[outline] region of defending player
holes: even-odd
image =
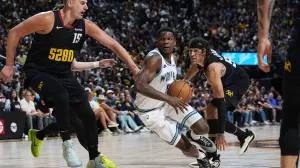
[[[177,72],[176,65],[172,52],[176,44],[175,32],[169,28],[162,28],[157,33],[157,39],[156,44],[157,48],[148,53],[145,59],[144,66],[137,76],[136,82],[134,87],[137,94],[136,100],[134,102],[136,108],[139,112],[139,116],[145,125],[147,127],[158,134],[161,139],[172,145],[173,145],[181,150],[183,154],[189,157],[193,157],[197,159],[199,167],[204,168],[209,168],[211,167],[207,158],[203,151],[197,149],[196,146],[192,145],[184,135],[179,135],[179,127],[180,127],[185,125],[192,129],[191,136],[196,140],[200,139],[200,135],[207,134],[209,127],[199,113],[190,106],[186,104],[176,97],[168,96],[166,93],[168,86],[173,83],[176,79]],[[208,143],[213,147],[213,143],[207,138]]]
[[[246,92],[250,85],[250,80],[247,73],[239,66],[227,58],[219,55],[216,51],[211,49],[207,41],[199,37],[190,40],[189,49],[189,54],[192,65],[184,79],[189,80],[199,71],[203,72],[212,88],[214,99],[207,105],[207,122],[210,128],[209,133],[209,138],[217,144],[217,148],[221,151],[223,151],[227,145],[224,134],[224,131],[236,135],[240,143],[239,155],[242,155],[247,149],[250,143],[253,141],[255,137],[254,133],[248,130],[243,131],[230,122],[226,120],[228,111],[234,111],[241,99],[241,98]],[[214,160],[214,166],[219,168],[219,155],[217,155],[217,151],[213,152],[208,152],[209,159]],[[187,132],[187,137],[193,140],[193,138],[190,131]],[[204,149],[207,149],[204,142],[198,144]]]
[[[298,1],[294,1],[294,3],[290,6],[295,8],[297,12],[294,18],[293,23],[294,25],[290,42],[289,46],[287,59],[285,63],[283,77],[283,96],[284,100],[283,107],[283,112],[282,125],[281,125],[279,142],[281,150],[281,168],[293,168],[298,167],[300,144],[300,124],[299,99],[295,98],[295,95],[299,95],[300,93],[299,89],[300,85],[299,75],[300,73],[300,60],[299,56],[300,50],[299,46],[300,42],[300,5]],[[273,7],[275,3],[275,0],[257,0],[258,24],[258,30],[259,41],[257,55],[260,69],[266,72],[270,72],[270,67],[272,50],[271,43],[268,38],[269,36],[269,30],[271,19]],[[267,54],[268,56],[268,64],[263,63],[263,57]]]
[[[100,66],[99,62],[77,62],[75,58],[76,53],[79,53],[86,37],[90,36],[112,50],[118,56],[126,63],[135,75],[139,70],[130,57],[125,49],[90,20],[83,19],[83,15],[87,9],[87,0],[64,0],[64,7],[59,10],[43,12],[33,16],[11,29],[8,36],[6,61],[6,65],[1,72],[1,76],[5,83],[9,81],[13,74],[14,54],[20,39],[24,36],[35,32],[32,43],[24,67],[28,84],[33,89],[42,96],[52,100],[55,104],[57,122],[60,130],[60,134],[63,140],[63,156],[69,166],[74,167],[81,166],[82,162],[76,154],[74,144],[70,137],[69,129],[70,125],[69,109],[71,108],[81,119],[84,125],[87,141],[89,156],[88,168],[104,168],[102,156],[98,152],[98,140],[95,115],[90,106],[85,92],[83,88],[72,74],[71,70],[82,70],[95,68]]]

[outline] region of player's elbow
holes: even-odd
[[[21,38],[21,34],[16,27],[15,27],[11,29],[8,34],[8,38],[20,39]]]
[[[134,88],[133,88],[135,92],[140,92],[141,88],[141,85],[137,83],[135,83]]]
[[[134,91],[139,93],[140,92],[145,89],[143,89],[144,87],[142,86],[144,86],[142,82],[139,82],[137,79],[136,82],[134,86]]]

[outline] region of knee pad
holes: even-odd
[[[281,135],[279,139],[279,143],[281,150],[281,155],[285,156],[289,155],[294,156],[298,156],[299,154],[300,146],[300,142],[299,131],[295,130],[297,129],[290,129],[292,128],[286,130],[288,131],[284,133],[281,133]]]

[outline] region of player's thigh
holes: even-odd
[[[68,93],[66,89],[63,86],[60,80],[57,78],[51,75],[45,74],[40,74],[30,78],[30,86],[33,90],[39,94],[46,100],[50,100],[55,103],[59,102],[63,102],[68,103]]]
[[[178,114],[177,115],[175,108],[171,106],[167,104],[163,107],[165,115],[166,116],[170,117],[173,120],[179,123],[181,127],[186,126],[190,128],[192,125],[202,118],[202,117],[193,107],[189,105],[187,106],[187,110],[182,111],[178,110]]]
[[[160,138],[168,143],[168,144],[173,145],[175,146],[179,141],[181,137],[179,131],[179,124],[173,121],[167,119],[164,115],[163,111],[160,111],[163,109],[158,109],[145,113],[139,113],[139,116],[142,121],[147,128],[155,132]]]
[[[70,75],[69,76],[63,79],[63,84],[64,88],[68,91],[69,95],[69,100],[71,103],[75,103],[83,101],[88,99],[87,94],[84,90],[84,89],[80,84],[74,75]]]
[[[280,135],[279,142],[281,149],[281,153],[283,156],[288,155],[286,156],[292,155],[296,156],[299,154],[300,146],[300,133],[299,129],[300,125],[300,115],[299,104],[284,103],[283,108],[283,117],[280,131]]]
[[[224,88],[224,91],[225,95],[224,95],[226,102],[226,107],[228,111],[234,111],[241,100],[242,97],[244,93],[241,94],[236,86],[231,86]]]

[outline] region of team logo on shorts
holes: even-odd
[[[292,68],[291,64],[289,60],[287,60],[285,61],[284,70],[290,72],[291,72],[291,68]]]
[[[233,91],[229,90],[226,90],[226,94],[230,97],[234,96],[233,95]]]
[[[43,82],[42,81],[38,84],[38,88],[40,91],[43,86]]]

